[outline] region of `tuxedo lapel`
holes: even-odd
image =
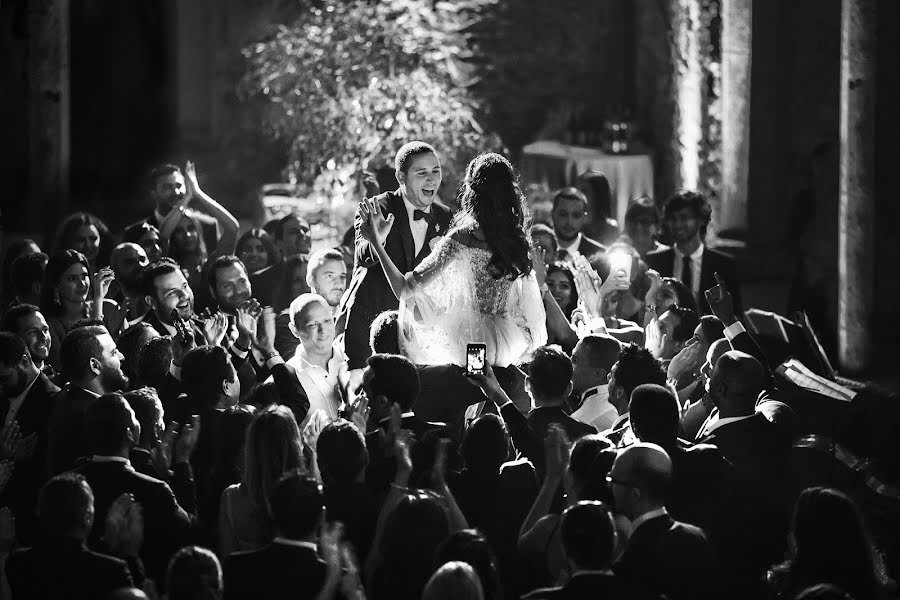
[[[402,197],[398,191],[397,194],[390,199],[389,210],[394,216],[394,223],[393,230],[396,230],[399,235],[404,257],[406,261],[404,267],[399,269],[402,273],[412,268],[415,256],[415,243],[411,231],[408,214]]]

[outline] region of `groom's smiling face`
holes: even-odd
[[[398,178],[406,199],[418,208],[424,208],[429,206],[435,201],[442,179],[442,172],[438,157],[432,153],[427,153],[414,156],[406,173],[398,173]]]

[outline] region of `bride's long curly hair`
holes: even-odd
[[[531,217],[525,198],[519,187],[515,170],[507,159],[497,153],[484,153],[473,159],[468,165],[462,186],[461,209],[454,219],[453,228],[474,225],[480,227],[492,252],[489,268],[490,274],[496,279],[507,278],[514,279],[531,272],[530,244],[528,234]]]

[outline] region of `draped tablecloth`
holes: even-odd
[[[577,177],[587,171],[592,170],[602,172],[608,179],[612,193],[614,205],[614,216],[623,226],[625,213],[630,201],[642,195],[653,196],[653,167],[651,157],[647,154],[610,155],[599,149],[567,145],[556,141],[539,140],[524,147],[521,163],[521,171],[524,182],[529,183],[545,184],[551,189],[573,185]]]

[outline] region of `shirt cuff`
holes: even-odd
[[[277,354],[266,361],[265,366],[271,370],[275,366],[279,364],[284,364],[285,362],[282,356]]]
[[[231,344],[230,348],[233,354],[234,354],[241,359],[245,359],[249,353],[249,349],[241,351],[235,344]]]
[[[740,321],[736,321],[736,322],[729,326],[724,329],[724,334],[727,340],[730,342],[738,335],[747,331],[745,329]]]
[[[172,361],[170,364],[169,372],[177,381],[181,381],[182,367],[178,366]]]

